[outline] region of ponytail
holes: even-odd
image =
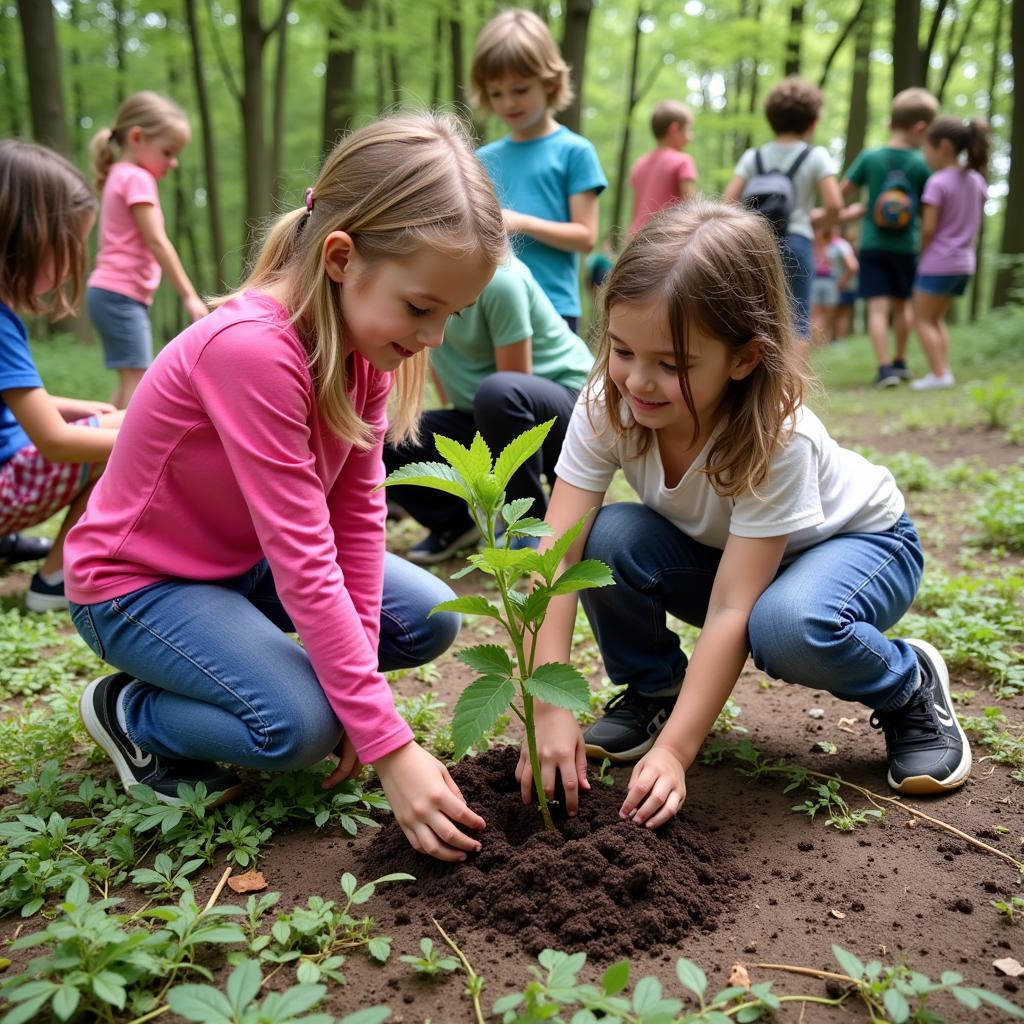
[[[91,169],[97,193],[101,194],[111,167],[116,159],[111,143],[116,141],[112,128],[103,128],[90,141]]]
[[[976,116],[968,123],[967,166],[987,178],[990,144],[990,130],[988,122],[982,118]]]

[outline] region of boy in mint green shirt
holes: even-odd
[[[420,426],[421,442],[399,446],[385,445],[384,460],[388,473],[408,463],[438,459],[432,436],[437,433],[468,445],[478,430],[495,453],[525,430],[555,417],[556,421],[541,450],[516,473],[507,489],[508,500],[525,497],[535,499],[530,515],[543,516],[546,506],[543,477],[553,483],[553,472],[575,401],[594,361],[584,341],[570,329],[522,260],[512,257],[507,265],[500,267],[475,304],[447,322],[443,345],[431,353],[431,367],[442,403],[451,407],[426,411]],[[478,539],[479,534],[460,499],[438,492],[412,487],[390,487],[388,496],[428,529],[428,534],[405,555],[418,564],[438,563]]]
[[[901,91],[892,102],[888,145],[861,152],[847,171],[842,186],[844,196],[853,201],[865,187],[868,194],[862,222],[859,281],[860,295],[867,300],[868,330],[878,363],[875,387],[894,387],[910,376],[905,360],[910,330],[910,307],[916,270],[921,195],[930,172],[920,150],[927,128],[938,112],[938,100],[927,90],[915,87]],[[888,328],[891,315],[896,345],[893,358],[889,358]]]

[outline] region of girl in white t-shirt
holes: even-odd
[[[671,819],[685,799],[685,774],[735,685],[748,654],[770,675],[871,707],[871,723],[885,732],[889,785],[903,793],[940,792],[960,786],[970,773],[971,751],[951,704],[947,669],[939,652],[920,640],[891,640],[883,634],[902,617],[916,594],[924,564],[920,543],[891,473],[836,445],[815,414],[803,405],[804,379],[777,245],[765,219],[731,204],[697,200],[661,214],[635,236],[614,266],[603,294],[601,342],[591,381],[579,399],[558,461],[547,521],[558,535],[584,517],[586,524],[566,556],[566,565],[587,556],[610,564],[616,585],[582,592],[582,599],[612,683],[626,686],[584,736],[569,712],[545,705],[536,714],[544,786],[550,793],[560,773],[571,814],[586,783],[586,756],[636,762],[621,814],[654,828]],[[568,660],[575,613],[575,594],[555,598],[537,640],[536,663]],[[668,613],[703,629],[688,660],[665,620]],[[620,467],[640,502],[603,505],[612,477]],[[527,801],[533,780],[525,757],[517,771]]]

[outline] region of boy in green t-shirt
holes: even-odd
[[[939,111],[938,100],[926,89],[913,87],[896,94],[891,107],[890,138],[885,146],[862,151],[847,171],[842,184],[843,196],[852,202],[866,186],[868,199],[862,221],[860,263],[860,296],[866,299],[868,329],[878,363],[875,387],[891,387],[910,377],[905,360],[910,330],[910,307],[919,245],[918,228],[921,197],[930,170],[919,151],[929,125]],[[895,356],[889,359],[888,328],[891,313],[895,338]]]

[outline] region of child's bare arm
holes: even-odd
[[[775,577],[785,551],[787,536],[751,539],[730,535],[716,575],[705,622],[689,663],[684,686],[666,726],[650,752],[635,765],[621,813],[655,829],[676,813],[685,795],[684,776],[733,689],[748,654],[748,621],[755,602]]]
[[[3,399],[32,442],[47,461],[57,463],[86,463],[106,461],[110,456],[122,413],[106,413],[103,421],[111,425],[98,428],[78,426],[68,423],[44,388],[14,388],[3,391]]]
[[[526,338],[512,344],[499,347],[495,349],[495,360],[497,371],[502,372],[518,372],[532,374],[532,338]]]
[[[156,210],[152,205],[145,203],[137,203],[130,208],[143,239],[176,291],[181,297],[188,313],[196,321],[209,311],[198,295],[183,267],[179,257],[158,219]]]
[[[840,188],[843,199],[849,203],[858,199],[860,192],[860,186],[855,183],[848,178],[843,178],[840,184]]]
[[[109,402],[76,399],[60,396],[49,395],[50,399],[66,422],[94,415],[101,415],[116,412],[118,408]]]
[[[723,198],[727,201],[732,202],[738,202],[740,198],[747,179],[740,175],[734,175],[727,186],[723,194]]]
[[[569,196],[570,220],[565,222],[546,220],[542,218],[505,209],[503,213],[507,230],[512,233],[521,233],[561,251],[587,253],[596,245],[599,221],[598,194],[596,190],[589,190]]]
[[[938,223],[939,215],[939,207],[932,204],[923,204],[921,210],[920,251],[922,255],[934,238]]]
[[[687,201],[693,198],[696,194],[696,179],[679,179],[677,187],[677,192],[681,201]]]

